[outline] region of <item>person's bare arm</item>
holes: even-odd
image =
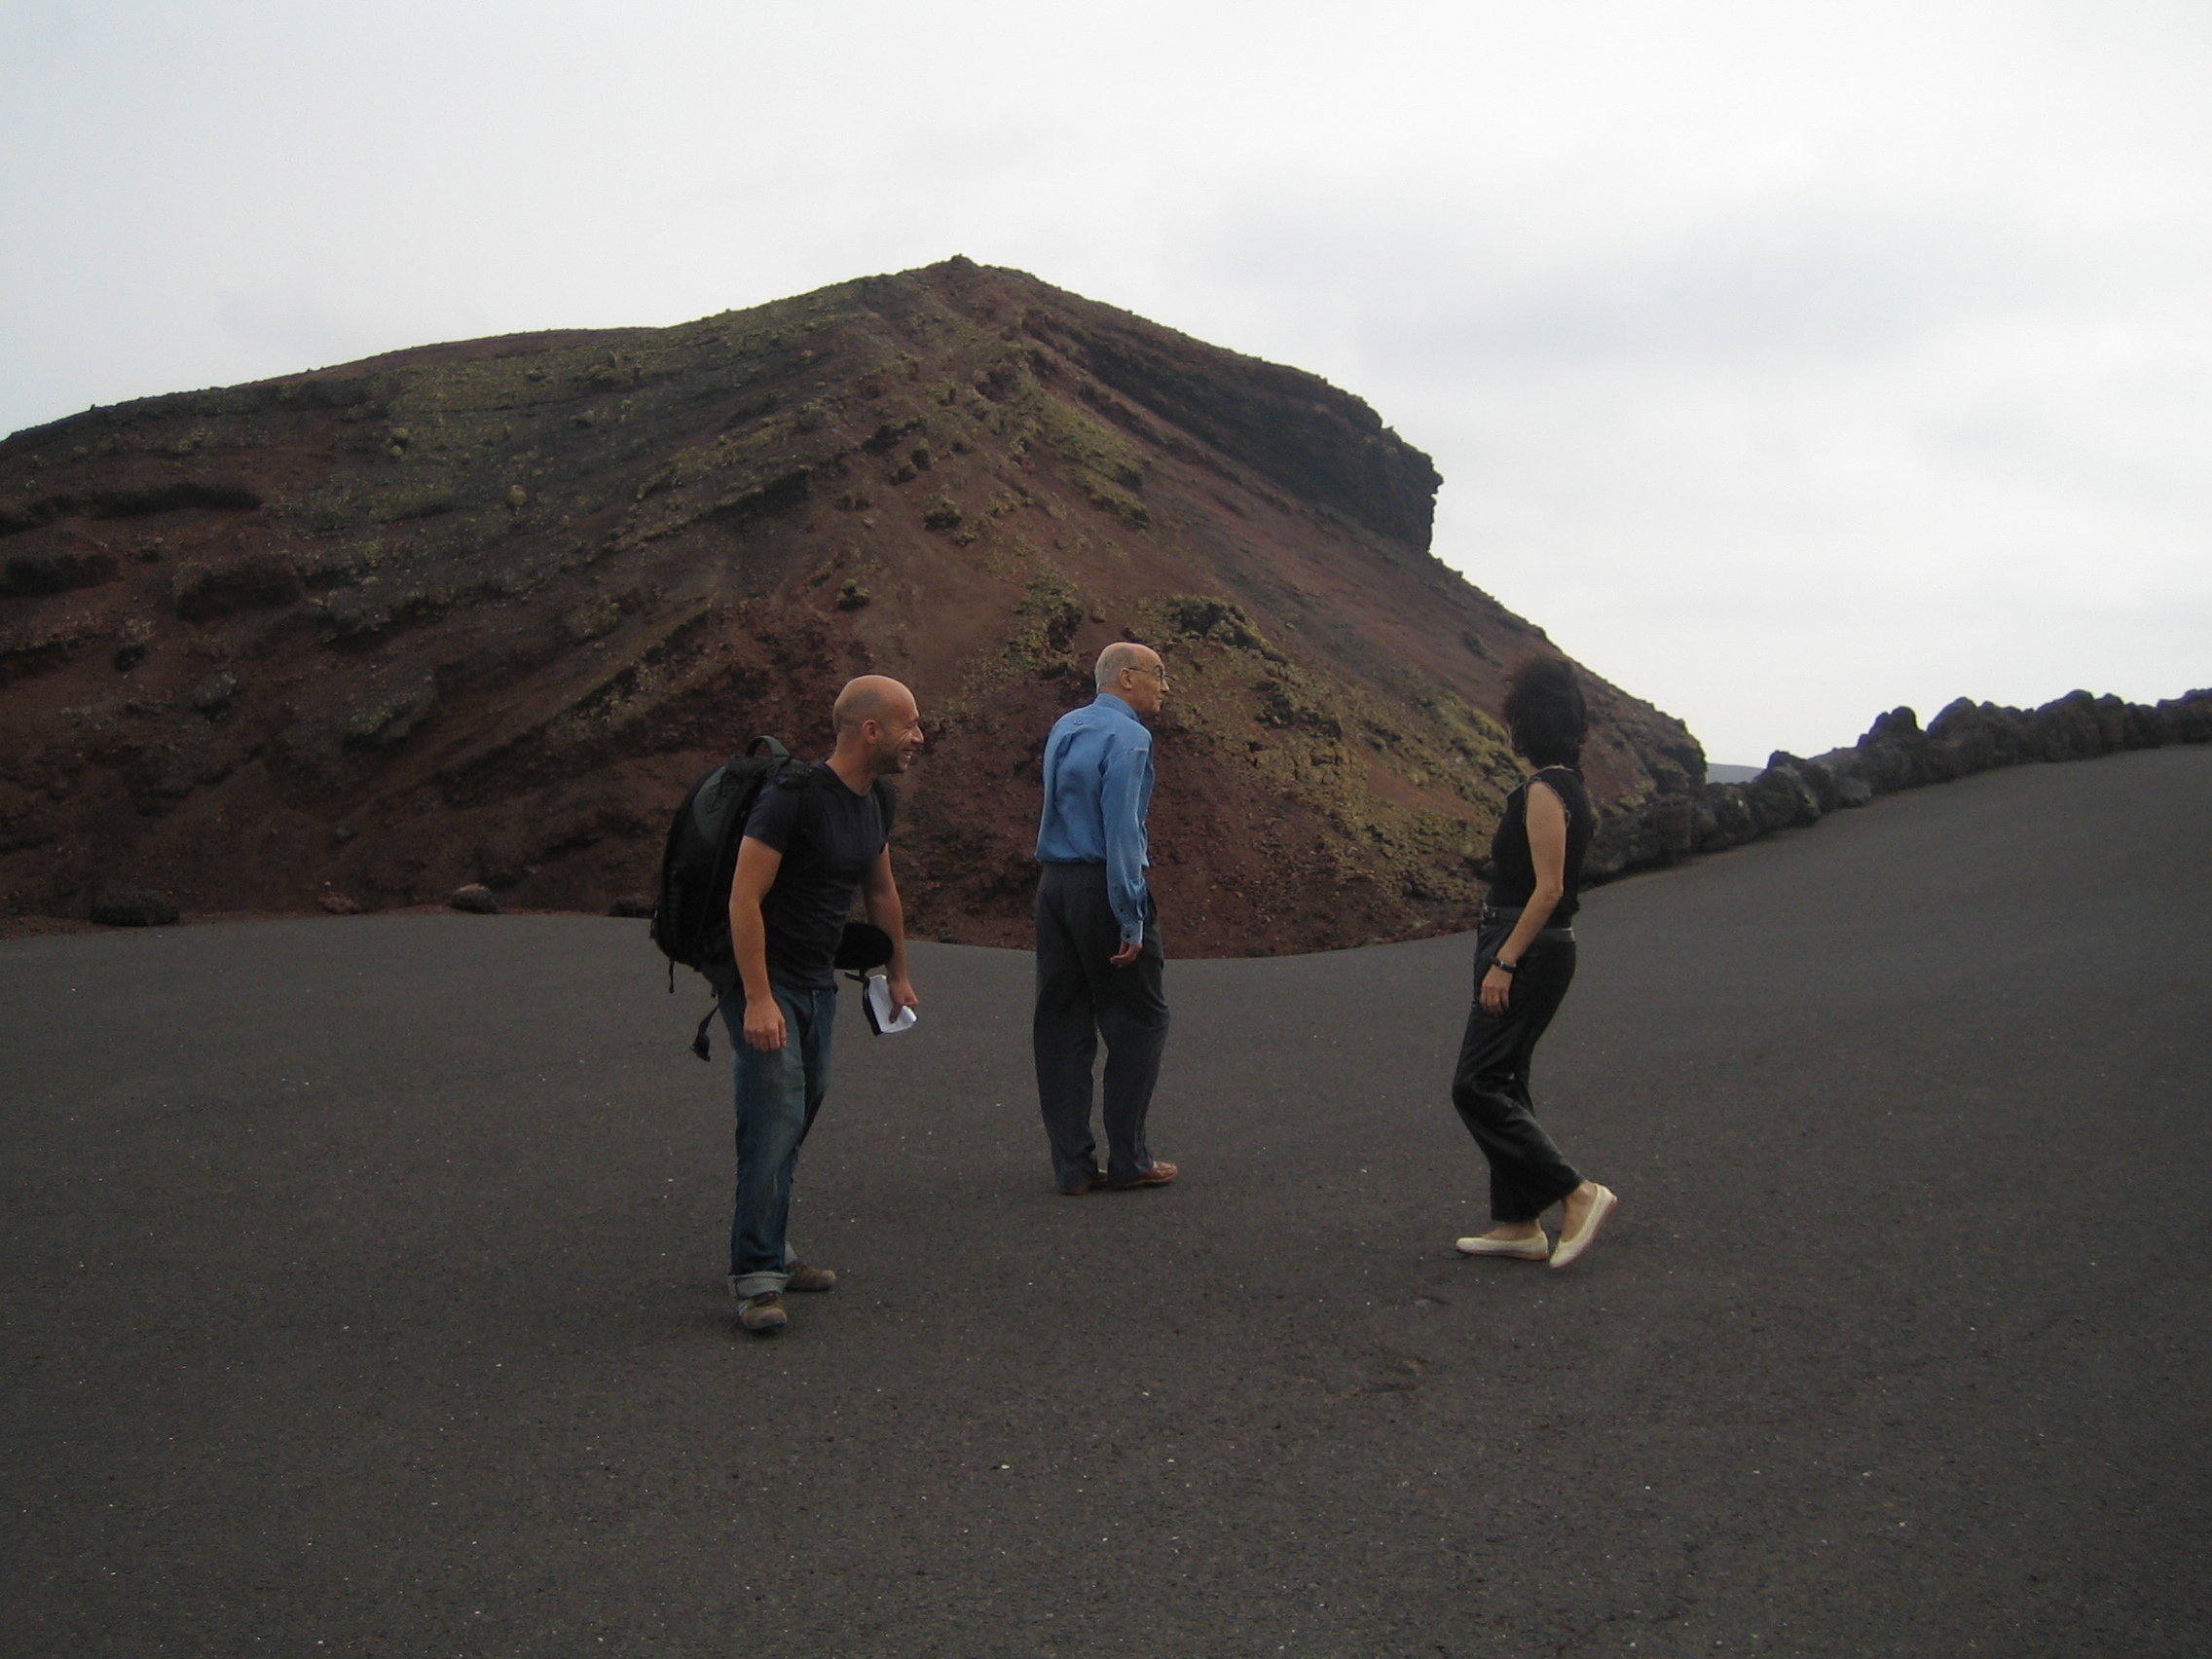
[[[1494,954],[1498,961],[1517,965],[1563,897],[1567,821],[1564,801],[1548,785],[1531,781],[1527,793],[1526,825],[1536,884],[1509,937]],[[1514,976],[1493,966],[1484,976],[1480,992],[1482,1007],[1493,1015],[1505,1012],[1509,999]]]
[[[747,1044],[760,1051],[780,1051],[788,1040],[783,1013],[774,996],[767,973],[761,902],[780,870],[783,854],[759,839],[742,837],[729,902],[731,942],[745,995],[744,1033]]]
[[[892,953],[886,969],[889,991],[895,1008],[918,1008],[918,999],[912,988],[908,973],[902,903],[893,874],[890,850],[887,845],[863,879],[863,899],[867,920],[890,937]]]

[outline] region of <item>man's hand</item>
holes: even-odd
[[[908,977],[902,976],[887,976],[887,987],[895,1012],[904,1009],[918,1009],[919,1002]]]
[[[1142,940],[1124,940],[1109,959],[1111,965],[1117,968],[1126,968],[1136,961],[1142,950]]]
[[[763,1051],[775,1051],[784,1049],[787,1041],[786,1021],[779,1002],[772,995],[766,998],[747,998],[743,1029],[747,1045]]]

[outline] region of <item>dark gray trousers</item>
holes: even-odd
[[[1467,1022],[1452,1087],[1453,1103],[1490,1164],[1492,1215],[1499,1223],[1533,1221],[1582,1181],[1535,1119],[1529,1088],[1533,1051],[1563,1002],[1576,967],[1576,948],[1570,931],[1540,931],[1520,960],[1505,1013],[1490,1015],[1480,1004],[1481,965],[1504,943],[1514,924],[1509,920],[1485,925],[1476,936],[1476,996]]]
[[[1115,968],[1109,959],[1121,944],[1121,929],[1109,903],[1103,865],[1045,864],[1035,905],[1036,983],[1033,1041],[1041,1112],[1051,1146],[1055,1181],[1062,1191],[1075,1190],[1098,1175],[1091,1126],[1094,1059],[1101,1035],[1108,1049],[1103,1080],[1103,1122],[1109,1149],[1108,1180],[1133,1180],[1153,1165],[1143,1131],[1170,1022],[1163,991],[1163,955],[1156,915],[1148,915],[1140,954],[1128,967]]]

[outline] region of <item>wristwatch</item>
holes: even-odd
[[[1518,964],[1510,964],[1494,956],[1490,961],[1490,966],[1510,976],[1518,973]]]

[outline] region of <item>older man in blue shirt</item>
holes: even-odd
[[[1134,642],[1117,642],[1101,651],[1093,671],[1098,693],[1093,702],[1059,719],[1048,739],[1044,759],[1044,804],[1037,846],[1042,871],[1035,910],[1037,952],[1033,1041],[1040,1100],[1059,1192],[1074,1197],[1102,1186],[1119,1189],[1161,1185],[1175,1178],[1176,1165],[1151,1158],[1143,1132],[1170,1021],[1162,988],[1163,953],[1147,879],[1147,818],[1154,780],[1151,734],[1144,723],[1163,703],[1168,679],[1158,653]],[[1101,1170],[1091,1130],[1093,1063],[1100,1035],[1107,1045],[1102,1112],[1110,1157]]]

